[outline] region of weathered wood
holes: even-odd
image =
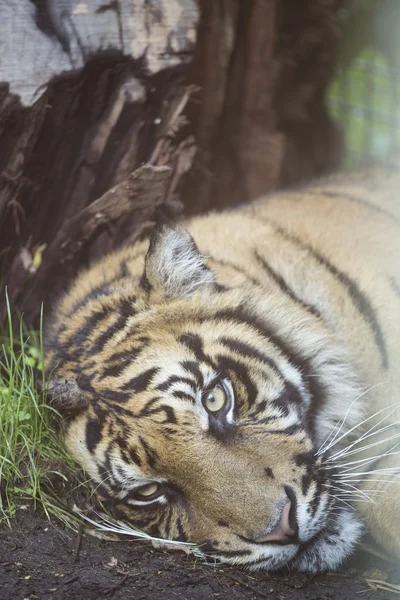
[[[111,101],[103,103],[105,108],[93,127],[83,131],[85,143],[78,147],[76,155],[70,157],[72,169],[63,173],[65,188],[53,202],[52,186],[61,183],[59,178],[49,182],[49,190],[42,189],[47,177],[40,177],[41,185],[34,186],[29,179],[26,189],[20,186],[19,179],[6,178],[3,183],[4,191],[16,190],[24,211],[23,227],[11,209],[9,200],[7,215],[11,226],[8,238],[14,249],[14,257],[8,268],[7,281],[9,298],[13,306],[23,307],[27,320],[34,320],[43,299],[54,293],[89,257],[99,255],[128,240],[132,241],[154,222],[157,208],[161,205],[168,211],[176,210],[175,191],[180,178],[190,166],[193,156],[193,143],[189,137],[177,146],[171,143],[171,136],[175,134],[183,123],[181,115],[192,89],[184,84],[178,73],[174,73],[174,86],[168,81],[168,94],[157,99],[159,127],[154,126],[145,134],[146,121],[145,110],[150,110],[151,104],[144,105],[145,87],[133,77],[122,76],[112,93]],[[111,168],[107,160],[110,140],[117,125],[119,129],[118,139],[123,142],[124,152],[114,152],[109,157]],[[122,133],[123,112],[135,116],[134,127],[136,134],[131,139],[132,127]],[[51,147],[40,153],[33,150],[31,160],[52,160]],[[142,134],[143,143],[147,141],[147,156],[143,153],[144,161],[139,160],[146,144],[139,149],[138,140]],[[43,214],[35,212],[40,204],[38,193],[45,201]],[[107,174],[103,190],[100,185],[103,177],[102,166]],[[39,253],[41,259],[36,268],[34,258]],[[57,148],[64,160],[68,154]],[[109,185],[116,177],[117,183],[109,190]],[[151,163],[143,167],[134,167],[142,162]],[[59,144],[65,143],[68,138],[61,136]],[[17,223],[20,231],[16,237]]]
[[[337,165],[341,141],[325,107],[325,94],[332,77],[337,45],[337,11],[347,0],[143,0],[12,0],[0,4],[2,28],[2,56],[0,62],[0,266],[14,309],[23,311],[30,323],[37,317],[42,300],[49,304],[79,268],[121,244],[133,242],[154,224],[159,205],[170,212],[183,204],[187,213],[234,205],[282,185],[323,173]],[[108,204],[99,222],[92,218],[112,187],[124,191],[124,185],[143,164],[170,167],[171,173],[161,198],[156,188],[117,205]],[[194,35],[200,9],[201,18],[196,41]]]

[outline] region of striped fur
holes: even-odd
[[[115,252],[78,277],[58,305],[47,335],[47,370],[54,373],[50,392],[55,406],[66,412],[65,439],[68,449],[93,479],[97,492],[121,516],[155,536],[198,543],[205,555],[233,564],[272,569],[286,565],[307,572],[337,568],[351,552],[366,524],[380,545],[400,557],[400,467],[395,448],[399,442],[400,270],[400,178],[395,164],[366,172],[324,180],[307,188],[276,194],[234,211],[194,218],[182,227],[164,222],[153,233],[150,240]],[[256,541],[275,529],[288,497],[291,502],[291,523],[296,521],[297,536],[286,543]],[[209,406],[223,396],[224,407],[214,414]]]

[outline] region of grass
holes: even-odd
[[[0,335],[0,521],[10,523],[18,507],[28,501],[35,507],[41,506],[48,516],[52,514],[65,521],[68,511],[59,503],[56,490],[51,491],[55,484],[67,484],[69,477],[76,479],[77,468],[65,450],[55,431],[55,422],[58,416],[55,410],[45,402],[45,378],[43,368],[43,348],[42,325],[39,333],[25,330],[21,318],[17,334],[13,326],[7,297],[8,322]],[[39,384],[33,373],[39,373]]]

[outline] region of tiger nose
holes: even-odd
[[[296,514],[296,500],[294,494],[291,500],[287,490],[285,490],[288,496],[288,499],[282,509],[279,521],[271,531],[254,539],[255,543],[272,542],[277,542],[283,544],[293,543],[297,540],[298,532],[298,526]]]

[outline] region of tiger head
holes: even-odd
[[[96,491],[118,516],[155,537],[195,543],[204,556],[251,568],[277,569],[285,565],[308,572],[335,568],[348,556],[361,533],[361,526],[353,510],[342,502],[322,444],[335,428],[335,403],[346,394],[354,398],[355,385],[346,362],[321,320],[293,305],[277,291],[258,288],[234,288],[218,283],[190,235],[182,227],[163,224],[153,233],[134,297],[117,284],[113,293],[96,298],[96,311],[90,303],[80,305],[74,316],[75,329],[72,334],[67,323],[53,336],[52,363],[58,365],[49,391],[57,407],[68,411],[65,427],[66,446],[91,477]]]

